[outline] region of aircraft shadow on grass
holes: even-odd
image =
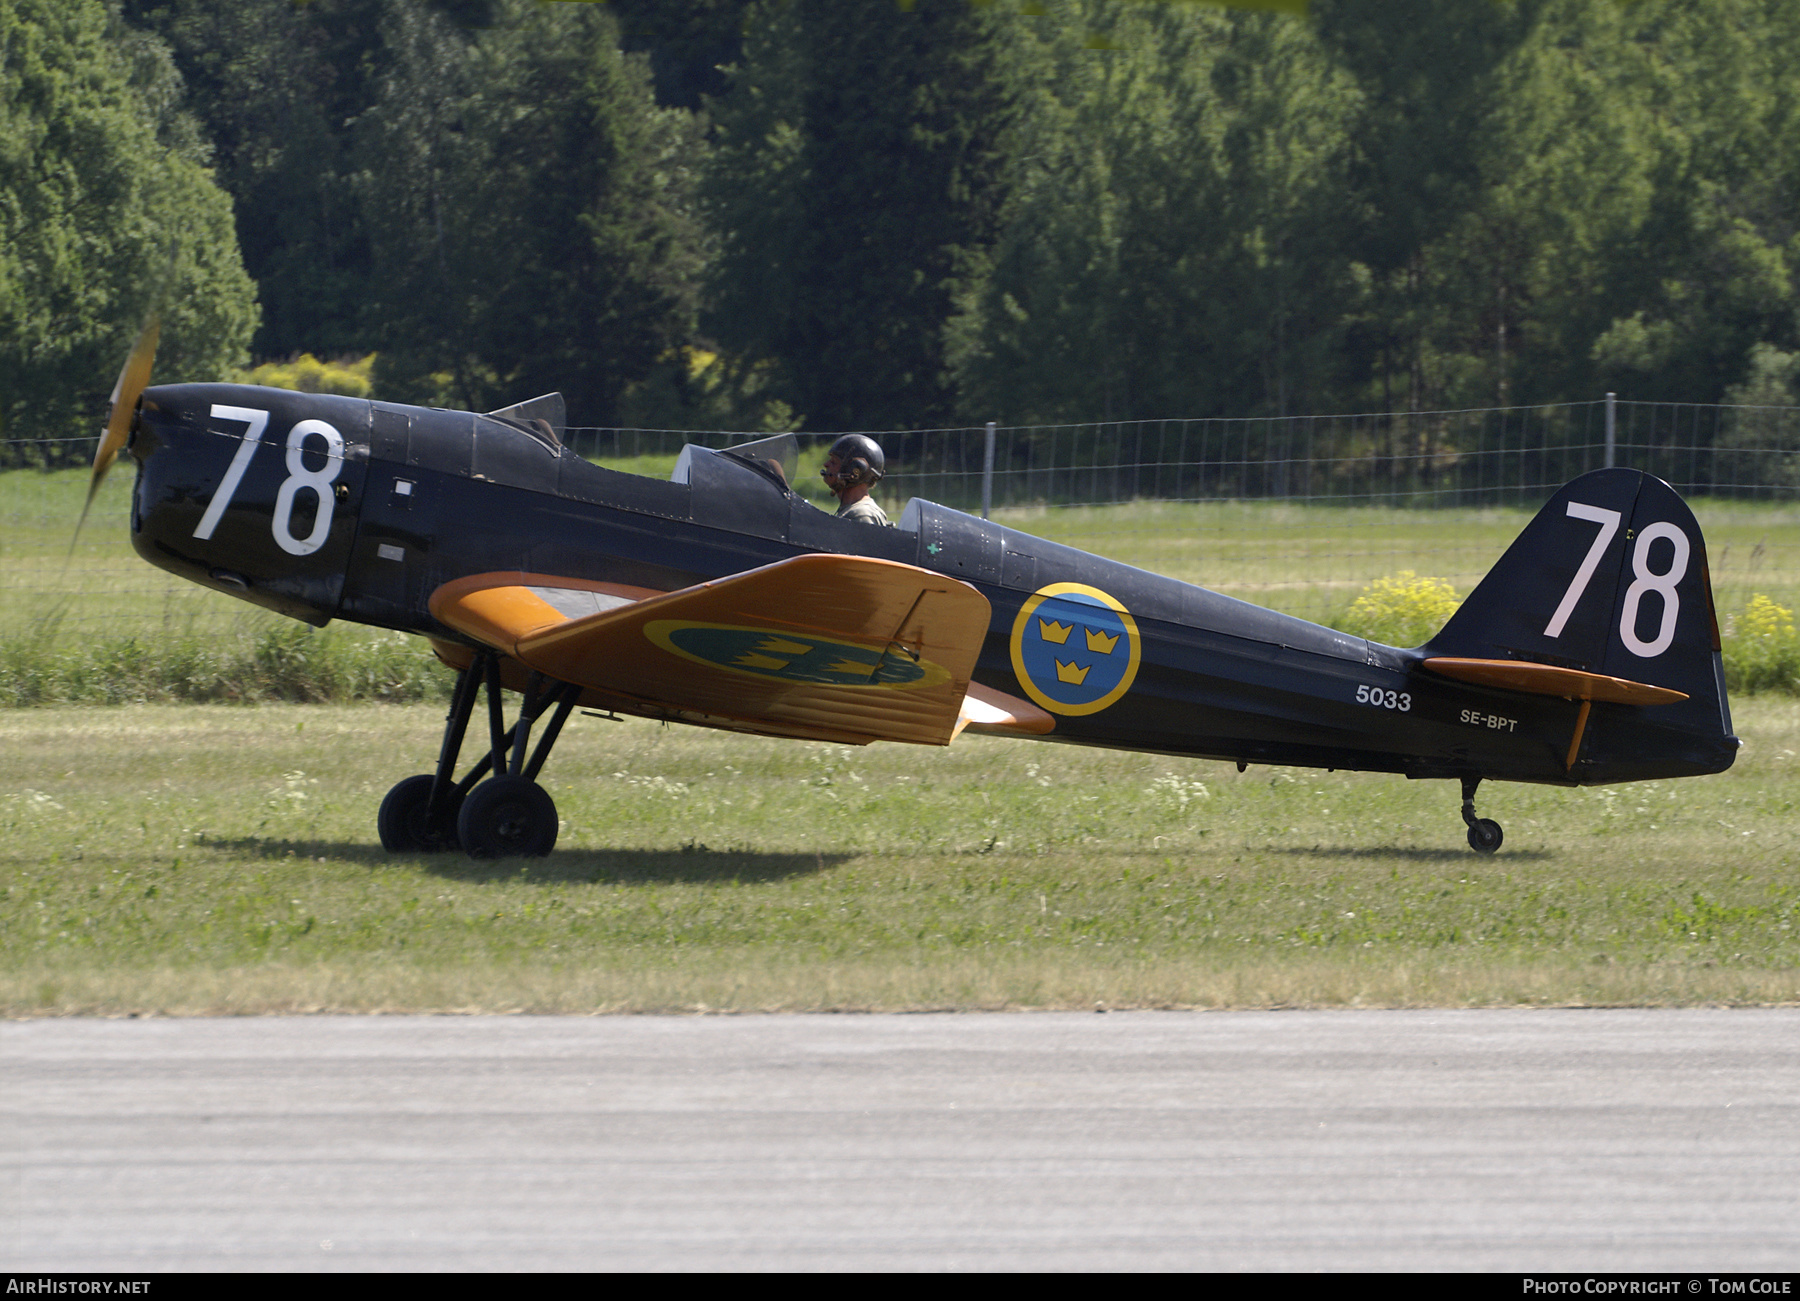
[[[854,856],[847,853],[800,852],[776,853],[743,848],[714,849],[698,841],[675,849],[651,850],[612,849],[566,850],[545,859],[508,858],[476,860],[453,854],[420,855],[417,860],[434,876],[469,883],[513,881],[537,884],[767,883],[830,870]],[[247,838],[209,838],[207,847],[269,861],[327,861],[386,870],[398,866],[394,857],[377,844],[321,840]]]
[[[846,853],[771,853],[744,848],[715,850],[699,843],[672,850],[568,850],[546,859],[473,860],[457,855],[435,855],[422,861],[433,875],[468,883],[514,881],[538,884],[704,884],[732,882],[762,884],[828,871],[854,856]]]
[[[1264,851],[1279,856],[1321,859],[1362,861],[1384,859],[1396,859],[1413,863],[1453,863],[1467,865],[1468,854],[1461,850],[1445,848],[1362,846],[1351,847],[1316,845],[1309,847],[1291,847],[1269,848]],[[1553,855],[1546,850],[1509,850],[1505,856],[1506,862],[1539,862],[1551,860]]]

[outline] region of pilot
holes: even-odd
[[[822,480],[839,500],[838,517],[889,527],[890,522],[882,509],[869,495],[873,485],[884,476],[885,458],[881,448],[873,439],[861,434],[846,434],[832,444],[821,472]]]

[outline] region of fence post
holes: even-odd
[[[1605,451],[1604,466],[1609,469],[1614,467],[1615,459],[1616,405],[1616,394],[1609,391],[1606,395],[1605,410]]]
[[[985,430],[985,448],[982,484],[982,517],[985,521],[990,517],[996,436],[996,422],[988,421]]]

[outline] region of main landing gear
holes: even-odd
[[[1462,780],[1462,817],[1468,828],[1468,842],[1473,850],[1482,854],[1492,854],[1499,849],[1503,841],[1503,830],[1495,820],[1476,817],[1474,805],[1474,796],[1482,778],[1464,776]]]
[[[555,844],[559,826],[555,802],[535,781],[580,694],[580,686],[553,681],[535,672],[530,677],[514,727],[505,729],[499,655],[484,649],[458,676],[436,772],[408,777],[390,789],[377,814],[382,847],[393,853],[445,852],[460,847],[473,858],[546,856]],[[483,684],[487,692],[490,741],[488,751],[459,782],[454,772],[465,733]],[[539,716],[554,706],[554,712],[529,760],[525,757],[531,731]]]

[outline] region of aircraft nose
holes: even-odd
[[[140,437],[143,427],[142,412],[144,406],[148,406],[149,400],[147,394],[144,402],[133,419],[126,437],[124,452],[141,464],[151,451],[151,440]]]
[[[168,386],[149,389],[144,392],[137,412],[131,424],[124,451],[140,464],[166,446],[165,426],[188,426],[194,423],[193,413],[182,409],[183,405]]]

